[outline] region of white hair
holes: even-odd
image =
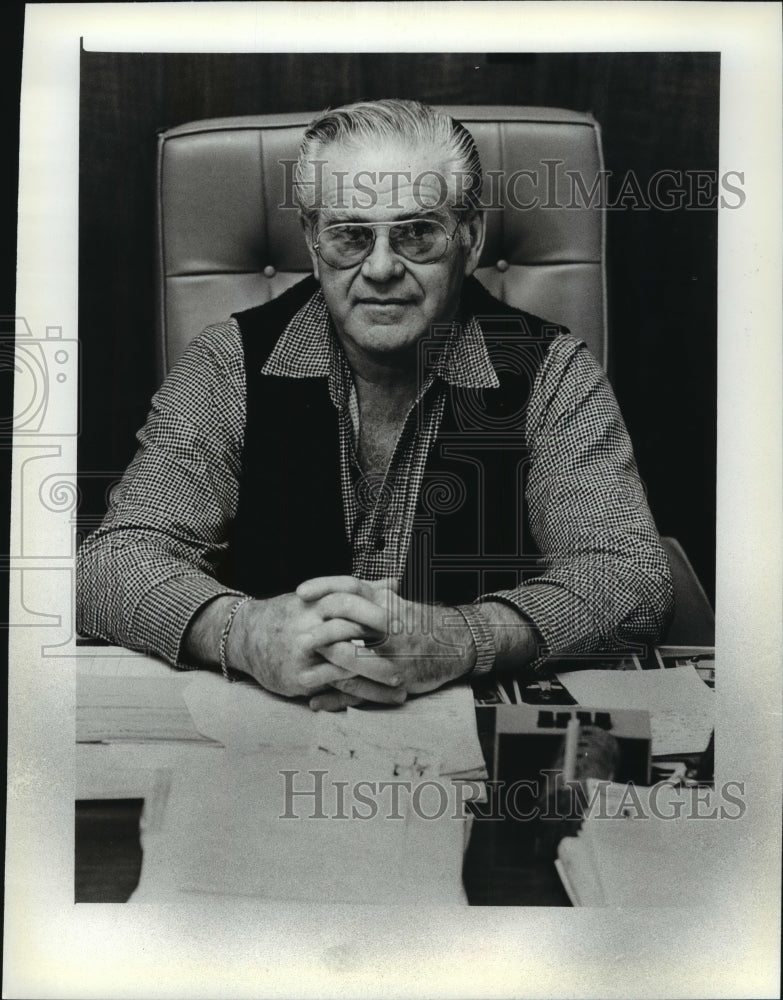
[[[442,166],[456,176],[461,176],[457,197],[460,203],[450,206],[458,214],[470,215],[481,200],[482,173],[479,155],[472,135],[462,124],[449,116],[417,101],[385,99],[359,102],[324,112],[309,125],[304,135],[294,175],[294,194],[303,220],[311,227],[317,219],[318,207],[308,195],[312,195],[313,183],[308,179],[313,164],[323,157],[324,148],[332,144],[354,145],[379,144],[391,139],[404,142],[412,148],[429,147],[442,150]]]

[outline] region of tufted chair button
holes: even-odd
[[[263,268],[263,273],[266,278],[272,278],[277,274],[276,269],[273,265],[268,265]]]
[[[509,268],[509,264],[507,260],[503,259],[499,259],[496,263],[496,269],[501,272],[506,272]]]

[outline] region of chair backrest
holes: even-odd
[[[161,132],[158,155],[158,373],[161,378],[205,325],[227,318],[231,313],[272,299],[312,269],[295,209],[291,205],[291,172],[303,131],[314,115],[305,113],[202,120]],[[550,108],[510,107],[444,107],[471,131],[479,149],[486,178],[482,202],[488,206],[488,235],[477,275],[491,292],[508,303],[567,326],[586,343],[604,367],[607,361],[604,210],[588,196],[603,167],[599,126],[589,114]]]

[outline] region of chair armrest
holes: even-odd
[[[715,622],[714,611],[696,574],[679,542],[672,537],[663,537],[661,541],[669,560],[673,579],[675,606],[674,618],[662,641],[663,645],[715,646]]]

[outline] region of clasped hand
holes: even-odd
[[[420,604],[405,600],[398,595],[394,581],[371,582],[348,576],[316,578],[297,587],[296,596],[322,614],[325,601],[335,616],[324,618],[307,631],[305,642],[309,650],[324,659],[323,670],[340,668],[345,675],[327,681],[332,690],[316,693],[310,700],[311,708],[336,710],[365,701],[400,703],[409,694],[418,694],[433,690],[468,672],[473,667],[475,652],[470,632],[460,613],[450,607]]]
[[[406,601],[396,593],[396,582],[389,580],[371,582],[347,576],[317,578],[301,584],[295,592],[264,600],[247,602],[237,614],[228,636],[227,662],[254,677],[266,689],[286,697],[307,696],[313,709],[336,710],[365,701],[389,704],[402,704],[409,695],[430,691],[469,671],[474,663],[475,653],[470,632],[458,611],[448,607],[424,605]]]

